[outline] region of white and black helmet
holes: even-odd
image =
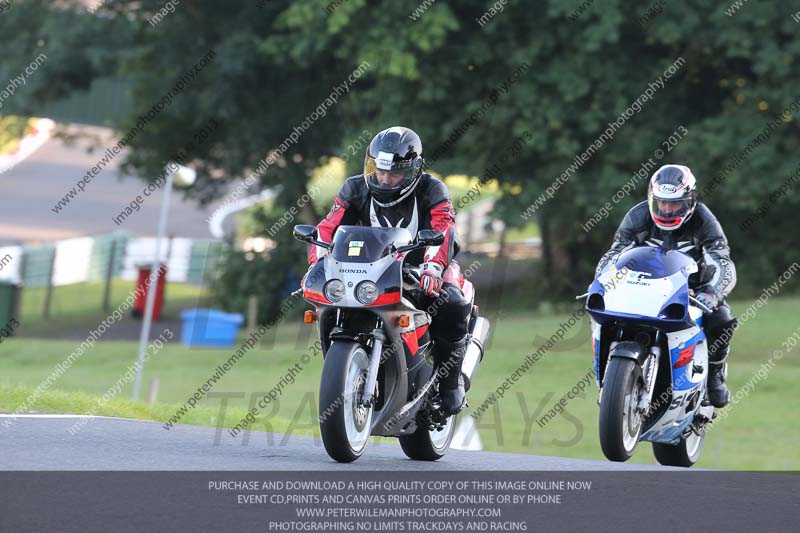
[[[420,181],[424,164],[422,153],[422,143],[420,138],[412,129],[397,126],[386,129],[378,133],[372,140],[366,150],[364,165],[364,178],[372,196],[376,203],[383,207],[389,207],[400,202],[409,196]],[[389,186],[379,183],[375,172],[379,169],[402,174],[403,178],[396,186]]]
[[[651,178],[648,190],[648,203],[651,217],[656,226],[662,230],[671,231],[678,229],[692,216],[697,203],[696,180],[691,170],[687,166],[670,164],[663,166],[656,171]]]

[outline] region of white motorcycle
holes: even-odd
[[[689,293],[688,276],[699,269],[695,261],[681,252],[649,247],[638,247],[623,253],[595,279],[586,295],[586,309],[591,317],[592,339],[596,380],[599,391],[600,418],[599,423],[600,442],[604,455],[611,461],[625,461],[630,458],[640,440],[651,442],[656,459],[663,465],[690,467],[698,460],[704,441],[706,429],[714,416],[714,409],[708,401],[706,380],[709,370],[707,341],[702,328],[702,313],[711,311]]]
[[[317,240],[315,227],[300,225],[293,230],[296,238],[329,251],[307,274],[302,288],[305,299],[315,305],[316,311],[307,311],[308,322],[317,320],[325,359],[320,386],[320,426],[323,443],[328,454],[338,462],[352,462],[361,456],[371,435],[398,437],[403,450],[410,459],[437,460],[448,450],[455,428],[455,417],[443,414],[438,394],[439,378],[432,361],[434,343],[429,332],[435,302],[427,309],[418,309],[408,295],[419,290],[419,269],[403,264],[409,253],[424,247],[442,245],[444,234],[433,230],[420,230],[415,241],[407,229],[352,226],[339,226],[330,244]],[[488,320],[478,316],[478,307],[473,305],[469,326],[469,342],[462,366],[462,375],[468,390],[483,354],[490,329]],[[468,301],[474,302],[474,288],[454,266],[453,282],[459,285]]]

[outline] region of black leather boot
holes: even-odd
[[[712,363],[709,364],[708,387],[708,393],[711,404],[716,408],[720,408],[724,407],[729,403],[730,397],[730,393],[726,385],[726,380],[727,368],[725,363]]]
[[[737,320],[732,317],[729,306],[722,304],[712,313],[704,315],[704,328],[708,337],[708,350],[709,372],[707,380],[709,401],[716,408],[721,408],[728,404],[730,399],[730,394],[726,385],[727,371],[726,361],[729,355],[731,339],[738,325]]]
[[[463,378],[461,378],[461,369],[467,346],[467,336],[457,342],[437,342],[436,351],[436,372],[439,376],[439,393],[442,404],[442,410],[448,415],[454,415],[461,411],[465,406],[466,399]]]

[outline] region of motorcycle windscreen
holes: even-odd
[[[679,251],[666,251],[660,248],[640,247],[621,254],[614,264],[598,278],[603,287],[605,312],[656,318],[666,318],[661,312],[669,303],[681,302],[687,298],[687,290],[688,276],[697,269],[696,263],[689,257]]]
[[[397,247],[409,244],[413,238],[406,228],[390,228],[359,226],[340,226],[334,235],[331,255],[335,261],[354,263],[369,263],[374,262],[390,254],[393,245]]]
[[[653,278],[664,278],[683,271],[687,276],[697,271],[697,265],[690,257],[676,250],[667,251],[657,247],[643,246],[634,248],[619,255],[614,264],[618,270],[626,270],[646,274]]]

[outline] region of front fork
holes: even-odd
[[[655,335],[653,343],[647,356],[642,366],[645,388],[645,394],[643,394],[637,405],[637,411],[643,415],[647,414],[652,402],[661,354],[661,333],[659,330]],[[599,361],[600,353],[599,344],[600,333],[598,325],[597,337],[595,337],[598,348],[595,354],[595,363],[599,369]],[[601,382],[598,377],[598,384],[600,387],[597,403],[600,405],[604,388],[601,386]],[[610,342],[609,349],[609,355],[613,350],[618,341]]]
[[[645,384],[645,393],[640,400],[637,409],[641,414],[646,415],[649,411],[653,396],[661,352],[661,349],[657,342],[652,346],[643,366],[643,373]]]
[[[372,333],[373,343],[369,360],[369,365],[364,387],[363,395],[360,402],[362,406],[369,407],[374,403],[377,378],[383,346],[385,340],[385,335],[380,320]]]

